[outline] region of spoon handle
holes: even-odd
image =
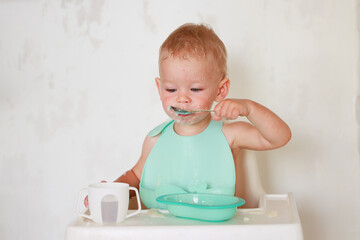
[[[214,110],[208,109],[205,109],[201,110],[197,110],[191,111],[192,113],[201,112],[214,112]]]

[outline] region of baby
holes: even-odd
[[[164,111],[172,120],[158,126],[147,135],[144,141],[140,158],[133,168],[114,181],[119,182],[125,182],[132,186],[139,188],[141,199],[148,208],[164,208],[161,204],[156,202],[156,196],[172,193],[183,192],[202,192],[220,194],[234,195],[236,178],[234,164],[235,157],[241,149],[260,150],[266,150],[275,149],[283,146],[291,139],[291,132],[287,124],[271,111],[265,107],[253,101],[246,99],[229,99],[225,97],[229,94],[230,81],[227,77],[227,55],[225,46],[212,29],[204,25],[186,24],[173,31],[161,46],[159,56],[159,78],[155,79],[158,91]],[[223,122],[222,120],[236,120],[239,116],[247,118],[250,123],[242,121]],[[202,110],[210,110],[216,101],[212,114],[208,111]]]

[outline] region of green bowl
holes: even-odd
[[[161,203],[166,204],[168,209],[170,213],[178,217],[208,221],[214,222],[223,221],[227,220],[231,218],[235,215],[237,207],[245,204],[245,200],[234,196],[214,194],[198,193],[194,194],[190,193],[184,193],[180,194],[173,194],[163,195],[157,198],[156,200]]]

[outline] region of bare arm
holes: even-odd
[[[160,136],[160,133],[158,136],[152,137],[147,136],[144,141],[142,148],[142,152],[140,157],[138,161],[132,169],[138,178],[139,179],[141,179],[142,171],[148,156],[152,149],[155,145]]]
[[[139,185],[142,173],[143,168],[145,164],[147,158],[150,152],[157,141],[158,137],[160,136],[152,137],[147,136],[144,141],[141,155],[138,161],[132,169],[126,172],[114,181],[115,182],[122,182],[127,183],[131,186],[135,187],[139,189]],[[134,196],[135,192],[131,191],[130,193],[130,197]]]
[[[215,108],[214,120],[219,120],[223,118],[228,119],[235,119],[239,116],[243,116],[247,117],[251,124],[246,122],[236,122],[226,125],[223,130],[228,139],[229,142],[233,149],[243,149],[241,148],[256,150],[268,150],[278,148],[283,146],[291,139],[291,131],[287,124],[274,113],[265,107],[253,101],[244,99],[226,99],[220,102]]]
[[[157,141],[160,135],[153,137],[146,137],[143,144],[142,151],[141,155],[138,161],[133,168],[127,171],[114,181],[114,182],[118,182],[127,183],[131,186],[135,187],[139,190],[139,185],[143,168],[149,153]],[[86,196],[84,200],[84,204],[87,208],[88,206],[88,196]],[[135,192],[134,191],[130,191],[129,198],[135,196]],[[103,181],[101,182],[105,182],[107,181]]]

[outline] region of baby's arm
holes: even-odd
[[[139,189],[140,178],[138,177],[137,176],[133,170],[134,169],[130,169],[114,181],[115,182],[128,183],[130,187],[131,186],[136,188]],[[130,198],[136,195],[137,194],[133,191],[130,191],[129,196]]]
[[[126,172],[114,181],[115,182],[120,182],[127,183],[131,186],[136,188],[139,189],[139,185],[143,168],[148,155],[155,144],[160,135],[157,136],[153,137],[151,137],[147,136],[144,141],[142,149],[142,153],[138,161],[134,167]],[[84,201],[84,205],[88,208],[88,196],[86,196]],[[134,191],[130,191],[129,195],[129,199],[130,198],[136,195]],[[105,182],[107,181],[103,181],[101,182]]]
[[[244,99],[226,99],[217,104],[214,110],[215,114],[213,117],[214,120],[229,119],[235,120],[238,116],[243,116],[247,117],[251,124],[246,122],[236,122],[224,125],[223,131],[229,142],[232,149],[243,149],[241,148],[256,150],[268,150],[278,148],[286,144],[291,139],[291,132],[287,124],[271,111],[265,107],[253,101]]]
[[[144,141],[141,155],[138,161],[132,169],[126,172],[114,181],[115,182],[120,182],[127,183],[131,186],[135,187],[139,190],[139,185],[142,173],[143,168],[145,164],[147,158],[149,154],[156,142],[159,137],[160,136],[151,137],[147,136]],[[134,191],[130,191],[130,195],[129,197],[135,196],[135,192]]]

